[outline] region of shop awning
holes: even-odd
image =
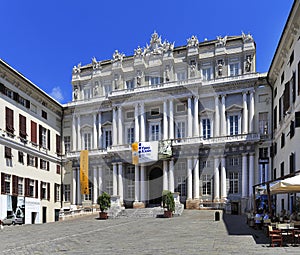
[[[270,187],[270,192],[271,194],[290,193],[295,193],[300,192],[300,175],[297,175],[295,176],[281,180],[275,183],[271,186]]]

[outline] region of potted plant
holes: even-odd
[[[108,217],[106,210],[110,207],[111,203],[110,199],[110,195],[108,193],[104,192],[98,197],[97,202],[98,205],[99,203],[100,209],[99,218],[102,219],[107,219]]]
[[[165,208],[164,213],[164,217],[167,218],[171,218],[175,209],[175,203],[173,195],[170,191],[166,190],[165,189],[162,193],[162,198],[163,208]]]

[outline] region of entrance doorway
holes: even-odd
[[[162,179],[163,173],[162,169],[158,168],[153,168],[155,169],[152,169],[149,175],[149,203],[151,206],[155,205],[159,205],[161,204],[161,200],[163,188],[163,177]]]
[[[46,223],[47,221],[47,207],[42,207],[42,223]]]

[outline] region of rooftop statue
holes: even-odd
[[[253,38],[251,34],[249,32],[246,36],[246,34],[242,32],[242,37],[244,42],[252,42],[253,40]]]
[[[187,46],[190,47],[197,47],[199,44],[199,42],[196,36],[193,35],[191,38],[187,39],[187,44],[188,42]]]
[[[126,55],[117,51],[119,50],[115,50],[114,54],[113,55],[113,60],[114,62],[118,61],[122,61],[125,56]]]
[[[78,73],[80,73],[81,69],[80,71],[81,65],[81,63],[77,64],[79,65],[73,67],[73,74]]]
[[[228,36],[226,36],[222,38],[221,36],[217,36],[218,43],[217,41],[216,46],[218,47],[222,47],[226,45],[227,37]]]
[[[93,57],[92,60],[93,69],[97,69],[100,68],[100,63],[98,62],[97,61],[95,57]]]

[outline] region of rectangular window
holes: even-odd
[[[280,97],[279,99],[278,110],[278,115],[279,113],[278,117],[278,121],[280,122],[282,118],[282,108],[283,110],[282,105],[282,98],[284,97]]]
[[[274,109],[273,116],[274,120],[273,118],[273,124],[275,130],[277,127],[277,105]]]
[[[150,124],[150,141],[156,141],[160,140],[160,128],[159,124]]]
[[[239,174],[234,172],[230,172],[229,175],[229,193],[231,194],[235,194],[239,193]]]
[[[112,134],[111,130],[105,130],[105,148],[106,148],[112,145]]]
[[[127,187],[126,191],[125,189],[126,198],[129,200],[134,200],[135,192],[135,170],[134,166],[129,166],[126,168],[125,175],[125,187]]]
[[[24,164],[24,153],[20,151],[18,151],[18,162],[22,164]]]
[[[267,112],[262,112],[260,113],[259,114],[259,130],[261,135],[267,135],[269,133],[268,114]]]
[[[42,147],[46,149],[47,147],[47,129],[40,125],[39,126],[39,145]]]
[[[150,77],[150,85],[156,85],[161,83],[161,77]]]
[[[283,114],[286,115],[286,113],[287,113],[290,106],[290,82],[288,82],[285,84],[285,88],[283,94]]]
[[[69,153],[71,150],[71,143],[70,136],[66,136],[65,135],[64,140],[65,153]]]
[[[295,128],[296,128],[300,127],[300,111],[296,112],[295,113]]]
[[[229,72],[230,76],[238,76],[239,74],[239,63],[231,63],[229,66]]]
[[[42,159],[40,159],[40,169],[47,170],[49,171],[49,161],[46,161]]]
[[[282,149],[285,145],[285,135],[283,132],[281,135],[281,147]]]
[[[237,156],[230,156],[232,157],[228,157],[228,162],[227,160],[228,164],[228,165],[233,166],[238,166],[240,163],[240,158]]]
[[[12,153],[11,148],[5,146],[5,153],[4,154],[5,158],[10,159],[12,159]]]
[[[59,174],[61,173],[61,166],[60,165],[56,165],[56,173]]]
[[[56,134],[56,152],[57,154],[61,154],[61,137],[60,136]]]
[[[290,139],[294,137],[295,133],[295,122],[293,121],[291,121],[290,126]]]
[[[281,177],[283,177],[285,175],[284,170],[284,162],[281,162],[280,167]]]
[[[127,143],[130,144],[134,143],[135,137],[134,132],[134,128],[132,127],[128,128],[127,129]]]
[[[294,173],[295,171],[295,161],[296,163],[295,158],[295,153],[291,153],[289,158],[290,168],[290,173]]]
[[[211,128],[210,119],[202,119],[202,135],[204,139],[209,139],[211,136]]]
[[[134,117],[134,111],[129,111],[127,112],[126,113],[126,118],[129,119],[133,119]]]
[[[84,133],[83,137],[84,147],[83,149],[86,150],[90,150],[91,148],[91,133]]]
[[[19,136],[24,139],[27,139],[26,124],[26,117],[20,114],[19,115]]]
[[[300,95],[300,60],[298,63],[298,69],[297,67],[298,73],[297,71],[298,77],[298,95]]]
[[[184,103],[180,103],[176,105],[176,111],[177,113],[181,112],[185,112],[186,110],[185,104]]]
[[[212,79],[211,75],[212,76],[211,68],[210,67],[208,68],[203,68],[202,71],[202,79],[206,81],[210,80]]]
[[[268,152],[268,147],[263,147],[265,148],[259,148],[259,159],[265,159],[269,157]]]
[[[71,200],[71,185],[69,184],[65,184],[64,187],[64,199],[66,202],[70,202]]]
[[[18,195],[23,196],[24,194],[24,190],[23,192],[24,188],[23,190],[24,184],[24,178],[18,177]]]
[[[45,119],[47,119],[47,112],[43,110],[42,111],[42,117]]]
[[[290,66],[291,66],[294,60],[294,52],[293,50],[290,56],[289,61]]]
[[[36,123],[33,121],[31,121],[31,142],[36,145],[37,143],[37,123]]]
[[[182,197],[186,196],[187,194],[186,177],[186,163],[182,161],[180,161],[173,167],[175,167],[174,171],[175,175],[175,192],[179,192]]]
[[[134,89],[134,81],[132,78],[131,80],[127,80],[126,83],[126,88],[129,90]]]
[[[230,117],[229,115],[230,127],[230,135],[237,135],[238,133],[238,115],[231,115]]]
[[[290,82],[292,90],[292,102],[295,103],[296,99],[296,74],[294,70],[292,78]]]
[[[203,174],[202,177],[202,195],[211,195],[212,193],[212,188],[211,190],[212,184],[212,180],[211,175]]]
[[[186,80],[186,72],[178,72],[177,75],[177,80],[180,81]]]
[[[54,196],[55,202],[62,200],[60,198],[60,185],[55,183],[54,186]]]
[[[42,181],[40,185],[41,191],[41,199],[47,199],[47,183],[43,182]]]
[[[184,138],[186,136],[185,133],[185,122],[183,121],[178,121],[176,124],[176,138]]]
[[[284,81],[285,75],[284,74],[284,70],[281,76],[281,85]]]
[[[5,192],[6,194],[10,194],[11,186],[11,175],[5,174],[5,181],[4,179],[5,187]]]
[[[87,88],[83,90],[84,92],[84,99],[86,99],[86,100],[91,98],[91,89],[89,88]]]
[[[7,107],[5,108],[6,110],[6,130],[9,134],[13,134],[14,132],[14,114],[13,110],[12,110]]]

